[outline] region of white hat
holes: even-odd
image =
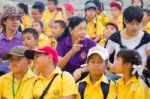
[[[97,46],[90,48],[87,56],[88,59],[90,55],[91,57],[91,55],[97,53],[95,54],[99,54],[102,58],[104,60],[105,60],[109,58],[109,55],[107,49],[106,49],[103,47],[97,45]]]

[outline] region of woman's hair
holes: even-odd
[[[23,3],[19,3],[17,6],[21,9],[23,9],[23,12],[27,15],[29,15],[28,9],[28,5],[27,5]]]
[[[143,0],[138,0],[140,1],[142,5],[141,4],[141,8],[143,8],[144,4]],[[132,6],[134,1],[135,0],[132,0]]]
[[[35,2],[33,6],[31,7],[34,9],[38,9],[40,13],[43,13],[45,10],[45,5],[41,2]]]
[[[57,40],[59,41],[68,36],[70,36],[70,33],[69,28],[73,29],[80,24],[80,23],[85,21],[86,20],[82,17],[78,16],[73,16],[75,17],[71,17],[67,20],[69,21],[68,25],[65,29],[65,30],[61,36],[61,38],[60,36]]]
[[[129,63],[133,66],[134,65],[141,65],[142,63],[142,59],[140,55],[137,51],[133,50],[123,49],[124,50],[120,50],[117,55],[117,58],[122,58],[124,64],[125,63]],[[138,77],[139,76],[137,72],[136,73],[135,75]],[[132,68],[132,70],[131,73],[133,70]]]
[[[150,71],[150,54],[147,58],[146,65],[147,70]]]
[[[38,40],[39,39],[39,35],[37,31],[33,28],[26,28],[22,33],[23,36],[24,34],[28,33],[32,34],[35,40]]]
[[[126,21],[128,23],[129,23],[135,20],[136,21],[139,23],[141,23],[142,19],[144,15],[142,9],[140,7],[134,6],[130,6],[124,10],[123,15],[123,21]],[[125,24],[125,22],[124,23],[124,27],[126,27]]]

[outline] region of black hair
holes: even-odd
[[[124,10],[123,15],[123,21],[125,21],[128,23],[134,21],[134,20],[138,22],[139,23],[141,23],[142,19],[144,15],[142,9],[140,7],[134,6],[130,6]],[[124,23],[124,27],[126,27],[125,24],[125,22]]]
[[[107,23],[106,23],[105,27],[109,25],[111,25],[115,27],[118,32],[118,26],[116,24],[109,22]]]
[[[33,28],[26,28],[22,33],[23,36],[24,34],[28,33],[32,34],[35,40],[38,40],[39,39],[39,35],[37,31]]]
[[[137,51],[133,50],[123,49],[119,51],[117,55],[117,58],[122,58],[124,64],[125,63],[130,63],[132,65],[141,65],[142,63],[142,59],[140,55]],[[136,75],[137,78],[139,76],[137,72],[136,72],[135,76]],[[131,73],[133,70],[132,68]]]
[[[39,23],[42,29],[43,27],[44,29],[44,25],[42,21],[33,21]]]
[[[150,54],[147,58],[146,65],[147,70],[150,71]]]
[[[65,28],[66,27],[66,23],[62,20],[55,20],[54,23],[58,23],[62,28]]]
[[[100,11],[104,11],[104,4],[98,0],[94,0],[92,1]]]
[[[140,0],[141,4],[142,4],[141,7],[142,9],[144,5],[144,4],[143,0]],[[132,6],[134,1],[135,0],[132,0]]]
[[[52,2],[56,5],[58,5],[58,0],[47,0]]]
[[[144,11],[149,17],[150,15],[150,9],[143,9],[143,13]]]
[[[45,5],[41,2],[35,2],[33,6],[31,7],[34,9],[38,9],[40,13],[44,12],[45,10]]]
[[[84,6],[89,3],[93,3],[91,2],[93,1],[89,0],[85,2],[84,5]]]
[[[28,7],[29,6],[23,3],[19,3],[17,6],[21,9],[23,9],[23,12],[27,15],[29,15]]]

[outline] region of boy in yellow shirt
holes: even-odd
[[[140,55],[139,54],[139,53],[134,50],[129,50],[125,49],[118,52],[120,53],[117,54],[117,58],[114,64],[114,71],[119,74],[123,74],[123,78],[122,76],[117,82],[116,80],[117,92],[117,99],[150,99],[149,91],[148,87],[140,77],[141,76],[143,71],[143,67],[141,65],[142,60]]]
[[[109,79],[109,78],[105,76],[104,71],[105,73],[106,66],[109,56],[108,51],[104,48],[100,46],[95,46],[97,47],[92,47],[89,51],[87,57],[87,67],[89,71],[89,73],[87,77],[82,80],[77,84],[78,94],[76,99],[116,99],[116,92],[115,83]]]
[[[2,58],[4,60],[10,60],[10,64],[11,72],[0,77],[0,99],[27,99],[25,98],[26,96],[30,97],[28,99],[31,99],[32,94],[31,94],[35,80],[36,80],[36,76],[28,69],[29,64],[29,60],[25,57],[25,52],[27,49],[26,47],[22,46],[15,46],[17,47],[13,47],[8,54],[4,54]]]
[[[56,0],[47,0],[48,8],[49,9],[45,11],[43,15],[43,19],[44,25],[45,25],[44,30],[47,36],[50,37],[52,34],[52,30],[51,30],[53,22],[56,20],[62,20],[62,12],[58,10],[60,9],[57,9],[57,7],[58,1]]]
[[[44,26],[42,21],[34,21],[32,25],[33,28],[37,31],[39,35],[39,39],[37,45],[38,48],[44,46],[50,45],[49,39],[48,38],[44,33]]]
[[[112,2],[111,1],[110,6],[111,13],[112,14],[108,15],[108,22],[111,22],[117,25],[118,27],[118,29],[119,31],[123,29],[123,22],[122,9],[122,4],[116,1]]]
[[[87,23],[87,32],[88,36],[96,42],[99,42],[101,38],[101,37],[103,34],[103,30],[104,28],[102,24],[96,17],[96,7],[94,3],[90,2],[89,2],[85,4],[85,16]]]
[[[41,73],[38,78],[36,82],[35,83],[33,90],[33,95],[32,99],[51,99],[75,99],[76,93],[77,93],[75,87],[75,82],[72,76],[67,72],[63,72],[57,67],[58,57],[56,51],[50,47],[46,46],[43,47],[36,50],[28,50],[26,53],[27,56],[34,60],[35,67],[38,71],[42,72]]]

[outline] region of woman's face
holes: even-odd
[[[78,25],[73,28],[74,29],[70,28],[69,28],[71,36],[75,39],[79,39],[79,38],[83,40],[85,38],[86,34],[86,23],[87,22],[83,21]]]

